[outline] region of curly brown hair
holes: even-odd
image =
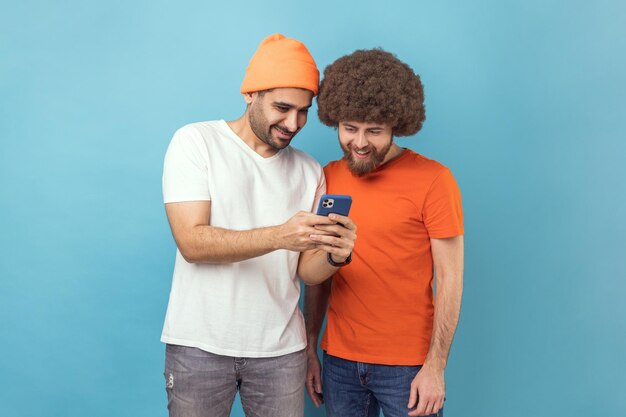
[[[387,51],[377,48],[369,50],[359,50],[338,59],[333,63],[326,67],[317,99],[319,120],[328,126],[337,127],[340,121],[349,121],[387,124],[392,126],[394,136],[411,136],[420,130],[425,119],[424,94],[420,77],[406,64]]]

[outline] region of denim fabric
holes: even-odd
[[[166,345],[165,381],[170,417],[229,417],[236,392],[239,391],[243,409],[247,417],[302,417],[304,408],[303,390],[306,371],[306,356],[304,351],[271,358],[239,358],[217,355],[195,348],[172,345]]]
[[[410,393],[410,384],[422,366],[394,366],[362,363],[343,359],[324,353],[323,366],[323,394],[326,407],[327,417],[379,417],[381,408],[385,417],[407,417],[408,410],[407,405]],[[437,413],[428,417],[443,417],[443,408]]]

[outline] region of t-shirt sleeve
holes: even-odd
[[[428,191],[424,202],[423,211],[423,217],[426,228],[431,238],[447,238],[464,234],[462,203],[460,190],[452,174],[447,167],[436,178],[431,185]]]
[[[317,187],[314,201],[313,206],[311,209],[311,212],[315,213],[319,204],[319,201],[322,195],[326,193],[327,187],[326,183],[324,169],[323,171],[320,167],[320,174]]]
[[[200,132],[190,126],[179,129],[173,136],[165,156],[162,182],[164,203],[191,201],[202,201],[211,200],[208,178],[208,155],[205,143]]]

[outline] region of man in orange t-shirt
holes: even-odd
[[[307,390],[316,407],[325,402],[328,417],[378,416],[381,408],[386,417],[442,415],[445,396],[444,371],[460,311],[463,277],[463,220],[460,191],[450,170],[441,164],[397,145],[392,137],[413,135],[419,131],[425,118],[423,89],[420,79],[409,66],[381,49],[357,51],[336,61],[326,68],[318,97],[318,114],[322,122],[337,129],[344,158],[325,167],[328,193],[351,195],[353,200],[350,216],[359,229],[352,257],[325,283],[307,288],[305,302],[308,348]],[[321,344],[324,353],[323,376],[317,354],[318,335],[328,306],[327,326]],[[433,298],[433,282],[436,274],[436,293]]]

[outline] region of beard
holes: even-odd
[[[352,152],[355,148],[351,145],[345,146],[342,145],[342,149],[344,153],[343,159],[347,162],[349,168],[353,175],[360,177],[365,175],[373,171],[382,164],[394,141],[390,141],[388,145],[380,151],[379,151],[374,147],[370,145],[367,147],[360,150],[370,151],[368,158],[364,159],[355,159]]]
[[[251,106],[249,114],[249,123],[251,128],[254,133],[260,140],[273,148],[273,149],[280,150],[288,146],[295,135],[299,131],[292,132],[285,127],[277,124],[273,125],[270,125],[260,106]],[[287,135],[292,135],[289,140],[282,140],[274,136],[272,131],[274,128]]]

